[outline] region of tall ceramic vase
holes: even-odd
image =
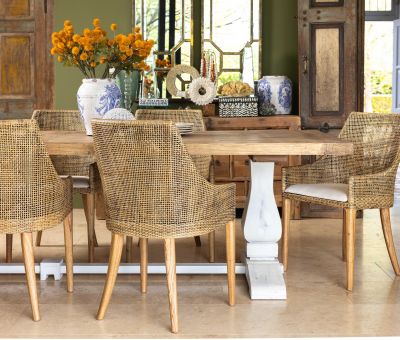
[[[293,86],[291,80],[285,76],[265,76],[258,81],[257,88],[257,95],[259,99],[259,103],[260,115],[285,114],[290,114],[292,107],[292,96]]]
[[[81,85],[78,90],[77,95],[78,106],[83,119],[87,135],[92,135],[92,129],[91,120],[101,118],[110,110],[120,106],[121,98],[121,92],[116,84],[114,79],[83,79]]]

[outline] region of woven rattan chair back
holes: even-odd
[[[350,114],[338,137],[352,142],[354,146],[354,153],[350,156],[341,157],[341,160],[348,163],[349,172],[346,176],[362,175],[366,175],[379,172],[385,170],[395,163],[399,164],[400,158],[400,115],[390,114],[370,113],[354,112]]]
[[[71,195],[67,194],[70,190],[65,187],[73,183],[61,180],[54,169],[45,147],[40,137],[39,128],[33,120],[2,120],[0,124],[0,233],[10,234],[42,230],[59,224],[71,210]]]
[[[72,131],[85,132],[85,130],[81,116],[79,111],[71,110],[35,110],[32,117],[37,122],[40,129],[45,130]],[[53,155],[51,157],[54,167],[59,175],[82,176],[89,176],[89,165],[95,162],[92,156],[77,156]]]
[[[146,238],[170,238],[194,236],[210,232],[232,220],[234,215],[234,186],[225,199],[215,193],[220,189],[227,191],[225,186],[215,186],[206,181],[198,172],[186,149],[174,124],[170,122],[154,121],[116,121],[94,120],[93,125],[94,146],[104,190],[107,226],[111,231]]]
[[[160,109],[140,109],[135,112],[136,119],[141,120],[156,120],[171,121],[175,123],[181,122],[186,123],[194,123],[193,130],[195,132],[201,132],[206,130],[206,128],[203,119],[202,110],[182,110]],[[201,175],[210,181],[210,169],[211,157],[207,156],[195,155],[191,155],[192,159]]]

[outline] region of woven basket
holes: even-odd
[[[258,116],[258,97],[221,97],[218,99],[219,113],[219,117],[251,117]]]

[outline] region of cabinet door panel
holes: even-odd
[[[234,179],[239,179],[237,178],[244,179],[249,179],[250,177],[249,157],[247,156],[232,156],[232,170],[233,174],[232,175]]]
[[[221,179],[228,179],[231,177],[230,170],[230,157],[228,156],[214,156],[214,175],[216,180]]]
[[[311,106],[313,116],[321,115],[325,115],[339,116],[343,110],[343,24],[331,25],[318,24],[318,25],[311,25],[312,33],[312,92],[315,95],[311,97],[312,102]]]
[[[53,26],[52,14],[53,8],[53,0],[0,0],[0,119],[7,119],[30,118],[34,109],[39,108],[51,108],[53,104],[53,87],[54,83],[53,64],[53,59],[50,55],[49,51]]]

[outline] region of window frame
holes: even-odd
[[[392,4],[392,8],[391,11],[365,11],[365,21],[393,21],[399,18],[399,0],[391,0]]]

